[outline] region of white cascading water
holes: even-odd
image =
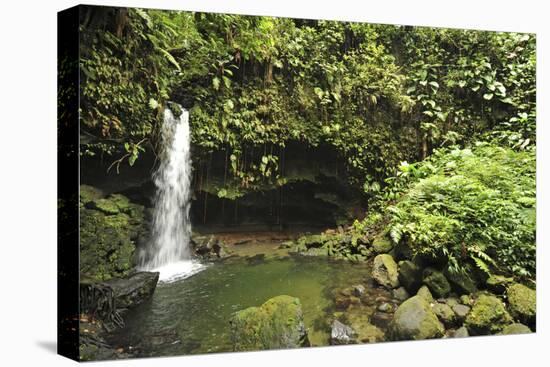
[[[171,110],[165,108],[161,136],[164,149],[159,167],[152,176],[157,189],[155,199],[151,241],[147,253],[141,254],[141,270],[160,272],[160,280],[167,282],[187,277],[202,269],[203,265],[192,260],[191,240],[191,224],[189,216],[191,189],[191,175],[192,167],[191,163],[190,146],[189,112],[183,109],[179,118],[175,118]]]

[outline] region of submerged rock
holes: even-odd
[[[513,317],[525,324],[530,326],[534,326],[536,321],[536,291],[521,284],[514,284],[507,288],[507,295],[511,313]]]
[[[309,346],[309,342],[303,319],[302,307],[299,299],[286,295],[282,295],[270,299],[259,307],[252,307],[236,312],[230,321],[231,337],[234,351],[244,351],[289,348],[295,348]]]
[[[382,254],[375,257],[372,271],[372,275],[375,281],[379,284],[390,289],[399,287],[398,272],[398,268],[392,256],[387,254]]]
[[[353,286],[353,295],[357,297],[360,297],[364,295],[366,291],[366,290],[365,286],[361,285],[357,285]]]
[[[334,320],[331,326],[331,330],[330,343],[332,345],[336,345],[355,344],[357,341],[357,334],[355,330],[349,326],[346,325],[337,320]]]
[[[494,334],[501,331],[508,324],[512,322],[512,319],[506,310],[501,300],[494,296],[490,295],[480,295],[474,304],[472,309],[467,316],[464,324],[471,335],[483,335]]]
[[[229,250],[225,243],[214,235],[206,236],[196,235],[196,234],[191,237],[191,245],[193,246],[195,254],[198,256],[208,260],[217,259],[222,259],[227,257],[231,254]]]
[[[432,268],[426,268],[423,273],[423,283],[428,286],[430,290],[435,297],[440,298],[447,296],[451,292],[451,287],[448,281],[442,272],[439,271]]]
[[[438,338],[444,336],[444,328],[433,311],[426,299],[420,296],[414,296],[403,303],[398,307],[390,324],[388,331],[390,339],[395,340],[416,340]]]
[[[149,299],[155,291],[159,276],[159,272],[138,272],[127,278],[119,279],[112,279],[104,283],[112,289],[115,299],[117,309],[123,309],[135,307]]]

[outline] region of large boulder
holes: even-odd
[[[134,254],[137,242],[146,235],[145,215],[143,206],[132,203],[124,195],[114,194],[106,198],[102,197],[100,192],[89,186],[82,185],[80,191],[80,265],[81,279],[89,281],[103,281],[113,278],[122,278],[129,275],[133,267]]]
[[[433,295],[437,298],[442,298],[447,296],[451,292],[451,287],[448,281],[443,273],[433,268],[425,268],[423,274],[423,283],[429,288]]]
[[[274,349],[289,348],[296,348],[305,346],[309,346],[309,342],[306,329],[304,325],[302,309],[301,304],[299,299],[286,295],[282,295],[270,299],[259,307],[252,307],[236,312],[230,320],[231,336],[234,351],[244,351]]]
[[[379,284],[390,289],[399,287],[398,272],[398,267],[394,260],[392,256],[387,254],[380,254],[375,257],[372,271],[372,275],[375,281]]]
[[[331,330],[330,343],[332,345],[338,345],[353,344],[357,343],[357,333],[352,327],[348,326],[337,320],[334,320],[331,326]]]
[[[422,272],[420,268],[413,262],[409,260],[399,261],[399,273],[398,277],[400,284],[404,286],[407,291],[412,294],[415,294],[422,285]]]
[[[521,284],[514,284],[507,288],[507,296],[510,308],[510,312],[514,318],[529,326],[534,326],[536,321],[536,291]]]
[[[478,297],[467,316],[464,324],[471,335],[485,335],[499,333],[508,324],[512,322],[512,318],[506,310],[502,301],[495,296],[482,294]]]
[[[389,338],[393,340],[416,340],[438,338],[444,336],[444,328],[433,311],[430,305],[425,298],[418,296],[414,296],[400,305],[396,311],[388,329]]]
[[[107,285],[112,289],[115,299],[117,309],[126,309],[134,307],[144,302],[150,298],[154,292],[159,278],[159,272],[138,272],[126,278],[118,279],[111,279],[103,283]]]
[[[425,286],[420,287],[420,288],[417,293],[417,296],[419,296],[423,298],[429,303],[433,303],[434,301],[433,295],[431,293],[427,286],[423,285]]]

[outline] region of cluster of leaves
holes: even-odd
[[[108,153],[117,165],[126,160],[131,166],[146,149],[156,150],[161,112],[169,99],[189,107],[195,167],[202,167],[216,151],[227,151],[225,186],[219,188],[218,196],[235,198],[244,192],[285,185],[284,148],[293,142],[313,147],[328,146],[335,150],[346,167],[345,174],[352,186],[363,189],[370,198],[380,195],[386,178],[394,175],[399,162],[422,160],[436,148],[475,140],[482,135],[517,148],[529,148],[535,144],[535,39],[533,35],[399,26],[186,12],[98,7],[90,7],[81,14],[81,108],[83,152],[87,154]]]
[[[389,220],[390,236],[395,243],[403,241],[411,247],[414,253],[437,258],[445,257],[451,271],[461,271],[465,263],[472,262],[485,272],[493,271],[524,277],[535,277],[536,190],[535,183],[535,150],[517,151],[480,142],[474,149],[455,148],[438,150],[428,159],[418,164],[401,166],[400,185],[407,188],[397,202],[386,209]]]

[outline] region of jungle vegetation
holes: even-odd
[[[386,231],[393,242],[408,241],[415,253],[445,256],[451,268],[462,269],[469,263],[483,270],[533,278],[535,274],[536,36],[525,34],[266,17],[151,10],[89,7],[81,15],[81,103],[81,155],[102,156],[113,170],[122,165],[132,166],[145,153],[159,154],[158,135],[162,112],[170,100],[180,103],[190,111],[195,170],[200,172],[215,152],[224,151],[226,179],[216,194],[232,200],[249,192],[266,190],[286,184],[283,156],[286,147],[293,144],[334,149],[343,164],[349,184],[359,190],[368,205],[369,215],[349,227],[357,239],[371,227]],[[361,254],[357,240],[342,250],[354,255]]]

